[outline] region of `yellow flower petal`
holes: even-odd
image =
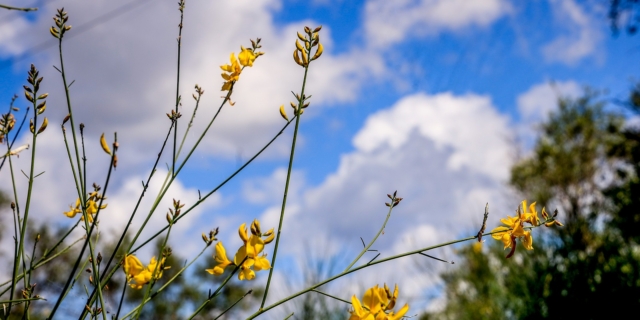
[[[531,232],[527,231],[524,236],[523,240],[523,244],[526,250],[533,250],[533,245],[532,247],[533,239],[531,235]]]

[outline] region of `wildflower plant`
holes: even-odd
[[[30,145],[13,148],[13,144],[27,118],[16,128],[14,97],[9,112],[0,117],[0,142],[8,147],[1,161],[8,161],[13,187],[12,209],[15,229],[14,255],[11,280],[0,284],[0,318],[7,319],[16,305],[21,305],[22,317],[29,320],[32,305],[43,299],[31,280],[34,270],[68,253],[74,245],[78,250],[71,270],[64,270],[67,279],[56,295],[45,297],[54,304],[48,314],[48,319],[54,319],[76,280],[86,271],[90,287],[85,287],[86,300],[76,309],[80,319],[107,319],[107,315],[117,319],[140,319],[146,304],[164,291],[213,245],[214,265],[207,269],[195,271],[225,278],[187,318],[194,318],[209,304],[214,302],[235,275],[239,281],[252,281],[259,277],[267,277],[260,303],[246,319],[253,319],[301,295],[321,293],[351,306],[345,306],[344,318],[354,320],[397,320],[406,317],[409,307],[406,303],[398,309],[399,286],[395,286],[393,292],[387,285],[370,287],[359,300],[358,293],[352,292],[350,301],[319,290],[323,285],[362,269],[412,255],[418,255],[443,261],[424,252],[466,241],[479,240],[488,234],[512,250],[507,257],[512,256],[519,238],[527,250],[533,250],[533,229],[544,224],[548,227],[561,224],[543,208],[541,213],[543,220],[539,220],[534,201],[528,208],[525,200],[518,208],[516,216],[502,219],[503,225],[485,234],[488,211],[486,206],[482,227],[476,235],[386,257],[377,256],[364,264],[359,261],[384,231],[393,211],[403,200],[396,192],[388,194],[387,213],[378,232],[343,271],[267,305],[277,261],[298,135],[304,110],[310,106],[312,96],[306,92],[307,77],[310,69],[324,52],[321,36],[322,27],[305,27],[292,42],[294,63],[304,69],[299,92],[293,92],[292,113],[288,114],[283,103],[278,110],[285,122],[269,141],[231,175],[202,195],[195,203],[187,204],[175,199],[166,214],[166,225],[145,239],[141,239],[141,233],[149,228],[148,223],[171,186],[216,120],[224,106],[233,104],[231,97],[235,86],[242,85],[241,76],[246,68],[260,67],[261,39],[251,40],[248,47],[240,46],[240,51],[230,53],[228,63],[220,65],[222,82],[220,90],[226,93],[216,112],[193,145],[187,146],[186,141],[205,90],[195,84],[194,109],[182,139],[178,139],[177,129],[182,120],[180,108],[183,102],[180,92],[180,55],[185,4],[184,0],[179,3],[180,21],[178,34],[175,108],[166,113],[169,121],[154,164],[143,184],[143,189],[114,248],[107,249],[99,239],[100,213],[108,208],[106,201],[110,179],[118,163],[118,145],[117,134],[101,136],[99,141],[85,141],[84,126],[74,115],[63,53],[63,36],[72,30],[68,16],[64,9],[57,10],[50,33],[59,43],[59,70],[62,80],[67,114],[60,125],[76,194],[68,212],[57,208],[65,217],[76,221],[52,248],[39,258],[29,257],[25,243],[35,180],[37,173],[34,169],[39,134],[46,134],[49,121],[45,115],[48,94],[39,90],[43,79],[34,65],[30,67],[23,97],[30,103],[29,131],[32,137]],[[237,228],[242,244],[231,258],[222,242],[217,239],[220,232],[229,234],[228,230],[211,229],[202,233],[203,249],[183,265],[168,265],[172,252],[169,242],[173,228],[180,227],[179,221],[201,204],[260,156],[294,122],[293,131],[278,225],[263,228],[257,218],[248,226],[244,223]],[[98,143],[110,160],[104,174],[104,188],[94,182],[92,192],[87,185],[87,161],[85,143]],[[142,208],[141,202],[157,169],[161,156],[170,149],[171,164],[162,186],[150,208]],[[26,197],[21,201],[15,182],[14,161],[31,160]],[[123,274],[126,281],[117,307],[106,304],[103,292],[111,279]],[[160,246],[150,258],[139,258],[139,251],[160,236]],[[126,290],[141,290],[143,297],[139,304],[124,303]],[[64,248],[65,241],[79,225],[84,231],[84,236]],[[237,303],[253,291],[250,290],[221,313],[218,317],[235,307]],[[141,212],[146,215],[141,224],[133,224],[133,218]],[[171,268],[175,273],[170,278],[163,273]],[[31,157],[17,157],[30,149]],[[129,231],[133,235],[129,242],[124,240]]]

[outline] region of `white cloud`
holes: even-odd
[[[348,253],[351,258],[362,248],[360,237],[369,242],[383,223],[388,209],[383,203],[389,200],[385,195],[397,189],[402,202],[393,212],[390,220],[374,247],[384,257],[450,240],[480,226],[485,203],[490,202],[494,219],[512,210],[506,206],[505,196],[508,192],[504,184],[510,167],[509,146],[506,138],[509,128],[507,119],[498,113],[488,97],[470,94],[459,96],[447,93],[437,95],[417,94],[403,98],[392,106],[372,114],[354,138],[355,151],[342,155],[339,167],[318,186],[303,188],[301,197],[290,197],[282,235],[280,252],[297,257],[305,250],[300,239],[329,241],[339,252]],[[426,274],[415,267],[424,261],[418,257],[411,257],[375,267],[344,280],[350,283],[374,284],[384,279],[388,283],[400,283],[403,297],[416,299],[438,280],[436,272]],[[261,222],[264,227],[277,226],[280,206],[273,205],[262,214]],[[447,255],[447,250],[436,250],[429,253],[437,256]],[[372,258],[376,253],[365,255],[363,262]],[[272,177],[280,175],[278,169]],[[443,268],[449,265],[439,262]],[[262,185],[258,181],[253,186]]]
[[[574,81],[570,80],[569,81],[547,82],[542,83],[531,86],[528,90],[517,97],[517,105],[520,116],[520,124],[517,128],[517,132],[524,144],[525,149],[529,149],[533,146],[537,133],[536,131],[539,125],[547,120],[551,112],[557,110],[559,99],[564,98],[570,98],[574,99],[582,94],[582,89],[579,84]]]
[[[274,24],[272,12],[280,8],[282,2],[276,0],[188,2],[185,11],[181,64],[182,121],[179,126],[180,131],[184,130],[194,104],[191,98],[194,84],[199,83],[205,90],[193,130],[200,131],[205,127],[222,101],[220,89],[222,82],[219,66],[228,62],[230,52],[239,50],[240,45],[247,45],[250,38],[261,37],[265,55],[259,58],[253,67],[245,70],[233,94],[236,107],[226,107],[202,143],[201,154],[234,157],[238,149],[255,150],[267,141],[265,137],[273,135],[283,123],[278,113],[278,106],[292,100],[291,91],[300,91],[303,71],[292,59],[296,34],[304,25],[315,26],[319,23],[308,20],[280,26]],[[87,125],[87,140],[93,140],[104,131],[118,131],[122,149],[128,150],[130,159],[143,161],[150,145],[158,148],[169,124],[164,114],[175,107],[176,42],[179,13],[175,2],[149,2],[148,4],[64,42],[65,65],[69,80],[77,80],[70,90],[76,118]],[[380,57],[357,48],[339,55],[333,55],[331,26],[324,26],[321,36],[326,49],[322,57],[312,65],[307,83],[307,94],[313,94],[312,104],[318,107],[357,99],[359,89],[363,81],[382,76],[384,66]],[[55,7],[45,4],[40,9],[34,23],[22,18],[0,27],[0,51],[7,55],[25,52],[32,44],[52,39],[48,32]],[[50,65],[59,65],[56,48],[51,48],[32,59],[41,70],[43,89],[50,93],[47,115],[52,119],[62,119],[67,112],[59,74]],[[89,3],[84,1],[63,1],[54,4],[68,11],[72,28],[68,34],[83,31],[78,27],[126,2],[101,0]],[[268,151],[268,155],[282,155],[285,149],[276,146]],[[187,141],[192,144],[197,136],[192,134]],[[27,66],[26,62],[18,67],[24,71]]]
[[[593,17],[593,12],[589,11],[585,6],[577,3],[573,0],[549,0],[553,8],[556,19],[565,28],[565,32],[547,44],[543,46],[542,52],[546,60],[550,62],[557,62],[570,65],[574,65],[581,60],[596,53],[603,36],[597,18]],[[600,20],[605,19],[602,16]]]
[[[493,107],[489,98],[484,96],[468,95],[461,97],[457,97],[448,92],[434,96],[416,95],[405,98],[396,104],[393,109],[382,111],[369,117],[364,127],[354,138],[354,144],[359,150],[370,152],[378,148],[390,147],[395,148],[405,144],[413,130],[419,131],[420,135],[433,140],[437,147],[451,147],[453,153],[447,163],[447,167],[455,169],[465,166],[499,179],[506,178],[504,169],[495,167],[508,152],[504,142],[508,138],[507,119],[500,115]],[[498,147],[488,154],[486,151],[488,147]],[[484,126],[494,128],[490,130],[477,130]],[[485,152],[481,158],[477,156]]]
[[[366,3],[365,14],[365,30],[369,41],[375,46],[388,46],[412,37],[434,34],[444,30],[456,31],[473,26],[485,27],[512,10],[508,2],[501,0],[400,0],[393,1],[379,0],[371,0]]]

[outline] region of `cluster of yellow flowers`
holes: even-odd
[[[522,238],[523,246],[528,250],[533,250],[533,239],[530,230],[525,231],[524,223],[527,223],[533,226],[537,226],[541,224],[535,207],[536,202],[531,203],[527,211],[527,201],[523,200],[517,211],[517,217],[508,216],[500,221],[507,226],[500,226],[492,230],[492,236],[494,239],[502,241],[504,244],[504,249],[511,248],[510,252],[507,256],[509,259],[515,252],[517,238]],[[544,222],[545,226],[550,227],[554,225],[564,226],[564,225],[555,219],[556,213],[552,217],[547,213],[545,208],[543,207],[541,214],[545,220]]]
[[[130,286],[135,289],[141,289],[146,284],[150,282],[152,278],[155,279],[159,279],[162,277],[163,271],[170,268],[165,266],[165,258],[161,259],[159,267],[155,256],[151,258],[149,265],[145,268],[139,259],[132,255],[127,255],[124,261],[123,268]]]
[[[257,57],[263,54],[263,52],[255,52],[255,49],[260,47],[259,43],[260,39],[255,43],[252,39],[253,49],[248,49],[241,46],[241,50],[236,59],[235,53],[230,53],[230,63],[219,67],[225,72],[220,75],[225,81],[222,87],[221,91],[229,91],[234,83],[239,80],[239,77],[242,71],[242,67],[252,67],[254,62]]]
[[[374,287],[367,290],[364,295],[362,302],[354,295],[351,300],[354,309],[351,313],[349,320],[396,320],[400,319],[405,315],[409,308],[408,304],[406,304],[396,313],[392,310],[395,306],[398,295],[398,287],[396,284],[393,294],[385,283],[384,288],[381,288],[377,285]]]
[[[255,271],[267,270],[271,267],[268,259],[266,259],[266,254],[261,255],[265,245],[272,242],[275,236],[273,227],[265,233],[261,233],[261,229],[258,220],[254,220],[250,226],[251,236],[247,235],[246,222],[239,227],[239,235],[244,244],[237,251],[232,262],[227,257],[226,250],[221,242],[216,243],[214,259],[217,264],[211,269],[206,269],[210,274],[219,275],[223,274],[225,268],[232,264],[240,267],[240,271],[238,275],[239,280],[253,280],[255,277]]]
[[[89,194],[85,205],[88,219],[91,224],[93,221],[93,216],[97,213],[98,209],[98,202],[103,199],[107,199],[103,195],[99,194],[100,186],[94,185],[95,190]],[[80,199],[78,198],[76,201],[74,206],[69,206],[70,210],[66,212],[62,212],[69,218],[74,218],[77,214],[81,214],[82,212]],[[99,207],[104,210],[107,206],[106,203]],[[84,221],[84,215],[80,218]]]

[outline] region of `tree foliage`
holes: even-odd
[[[541,127],[540,135],[530,156],[518,162],[512,169],[511,184],[522,196],[548,208],[557,208],[564,228],[549,228],[542,238],[537,238],[532,251],[519,250],[514,257],[506,261],[501,242],[492,242],[485,249],[478,244],[460,249],[461,267],[442,275],[446,300],[443,310],[423,316],[423,319],[509,319],[578,318],[590,319],[607,318],[611,313],[632,314],[640,305],[640,253],[638,225],[640,221],[640,130],[625,123],[625,118],[609,110],[590,92],[576,100],[560,99],[558,108]],[[632,93],[628,103],[635,112],[640,111],[640,92],[637,87]]]

